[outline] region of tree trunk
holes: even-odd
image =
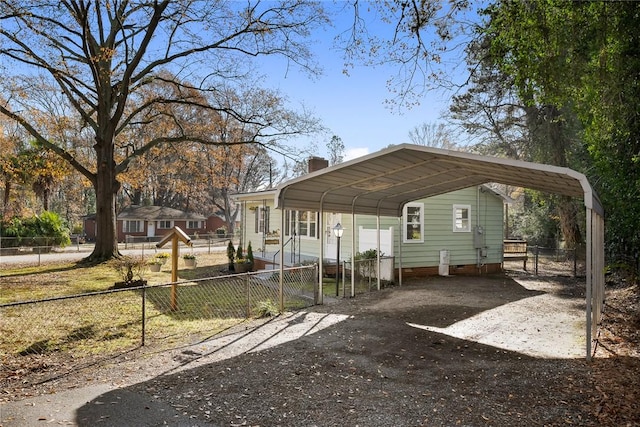
[[[98,167],[94,184],[96,196],[96,238],[94,251],[89,258],[90,261],[102,261],[120,256],[118,249],[117,230],[116,203],[116,198],[120,185],[116,178],[116,173],[112,150],[103,146],[111,147],[111,144],[97,144],[95,148],[98,155]]]

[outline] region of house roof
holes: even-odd
[[[276,191],[276,207],[289,209],[364,214],[400,217],[405,204],[411,201],[492,182],[529,188],[551,193],[583,198],[585,205],[603,215],[602,205],[584,175],[567,168],[439,149],[409,144],[393,146],[375,153],[317,171],[281,184]]]
[[[190,212],[186,212],[173,208],[158,206],[131,206],[122,210],[117,216],[119,220],[124,219],[164,220],[205,220],[204,215]]]

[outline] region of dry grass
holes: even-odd
[[[4,270],[0,296],[0,304],[46,300],[41,302],[2,308],[0,319],[0,355],[6,364],[8,357],[71,352],[74,357],[109,353],[138,346],[141,342],[142,301],[141,290],[129,290],[82,297],[77,295],[89,293],[98,293],[112,289],[115,283],[122,280],[113,264],[106,263],[90,267],[79,263],[50,263],[39,267],[19,266]],[[244,319],[231,317],[227,319],[188,312],[186,303],[178,313],[168,309],[169,287],[147,289],[147,299],[152,298],[145,308],[147,340],[170,344],[202,330],[212,334]],[[194,268],[185,268],[181,258],[178,262],[178,280],[192,280],[220,275],[226,268],[224,254],[203,254],[198,256],[198,266]],[[153,273],[145,268],[141,276],[150,286],[171,283],[171,261],[159,272]],[[205,297],[198,294],[200,287],[184,287],[179,295],[184,300],[201,300]],[[60,297],[69,298],[50,301]]]
[[[122,280],[113,263],[107,263],[91,266],[71,262],[61,263],[53,262],[39,266],[21,265],[11,266],[3,269],[0,299],[0,304],[21,301],[28,301],[63,296],[102,291],[109,289],[118,281]],[[182,258],[178,260],[178,279],[192,280],[197,278],[218,276],[227,268],[225,255],[221,253],[199,254],[197,268],[185,268]],[[167,283],[171,282],[171,259],[162,268],[160,272],[152,272],[147,268],[143,271],[142,277],[149,285]],[[146,260],[152,259],[148,256]]]

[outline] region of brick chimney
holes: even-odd
[[[308,173],[311,173],[320,170],[329,166],[329,164],[328,160],[321,157],[320,157],[313,156],[308,159]]]

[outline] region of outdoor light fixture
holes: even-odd
[[[340,223],[337,223],[333,228],[334,235],[339,239],[342,237],[344,230]]]
[[[336,297],[339,296],[339,289],[340,257],[340,240],[343,234],[344,229],[339,222],[333,228],[333,232],[337,239],[337,245],[336,268],[336,278],[335,276],[336,284]]]

